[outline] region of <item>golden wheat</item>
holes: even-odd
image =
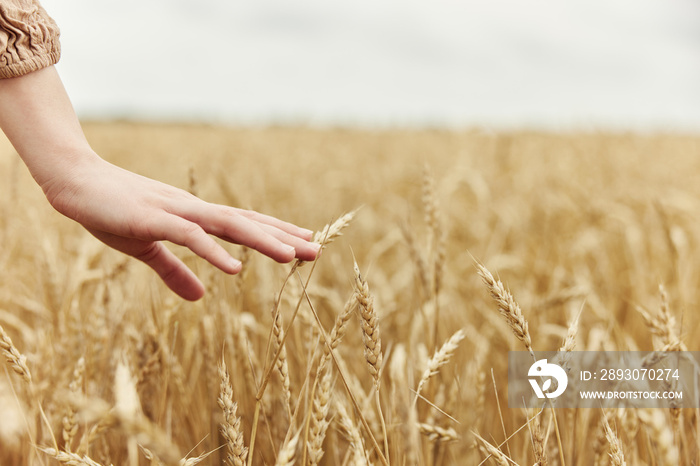
[[[245,265],[239,276],[227,277],[181,247],[173,249],[202,280],[208,293],[197,303],[179,301],[148,268],[105,247],[78,226],[54,212],[5,139],[0,140],[0,346],[7,370],[0,374],[0,465],[34,466],[56,464],[151,465],[276,464],[413,464],[423,466],[462,464],[587,464],[690,465],[700,463],[700,450],[692,432],[699,432],[700,416],[688,409],[568,410],[548,409],[537,415],[507,404],[507,352],[516,349],[559,351],[563,362],[573,350],[650,350],[649,364],[664,351],[695,350],[700,318],[694,310],[700,277],[698,135],[561,133],[424,130],[375,130],[288,128],[227,128],[191,125],[146,125],[123,122],[86,124],[90,144],[109,161],[192,192],[208,201],[255,209],[319,231],[313,237],[325,250],[314,264],[279,264],[235,244],[229,248]],[[267,383],[282,362],[283,383]]]

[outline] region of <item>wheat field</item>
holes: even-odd
[[[79,227],[52,210],[7,141],[0,139],[0,351],[0,465],[100,464],[405,465],[687,465],[700,464],[700,411],[689,409],[553,409],[540,412],[507,407],[508,350],[614,350],[697,349],[700,296],[700,137],[680,134],[559,133],[422,130],[364,130],[275,127],[247,128],[114,122],[84,124],[92,147],[109,162],[188,190],[208,201],[258,210],[318,231],[325,250],[314,264],[280,264],[235,245],[225,246],[245,264],[241,275],[227,276],[185,250],[174,248],[203,280],[208,292],[199,302],[184,302],[171,293],[146,266],[106,248]]]

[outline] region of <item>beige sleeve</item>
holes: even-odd
[[[54,64],[60,59],[59,29],[54,21],[41,6],[37,0],[0,0],[0,78],[8,78],[20,76]]]

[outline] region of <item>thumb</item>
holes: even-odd
[[[203,285],[193,272],[174,254],[159,242],[152,242],[118,236],[110,233],[96,230],[89,230],[94,236],[107,245],[119,251],[142,261],[154,270],[171,290],[184,299],[192,301],[200,299],[204,294],[205,290]]]

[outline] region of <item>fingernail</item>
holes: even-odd
[[[232,268],[234,269],[238,269],[242,267],[242,263],[238,260],[234,258],[230,258],[230,263]]]
[[[296,254],[296,251],[294,247],[289,245],[285,245],[284,249],[286,253],[289,253]]]
[[[308,229],[302,228],[301,227],[301,231],[304,235],[308,236],[312,236],[314,233],[313,231]]]

